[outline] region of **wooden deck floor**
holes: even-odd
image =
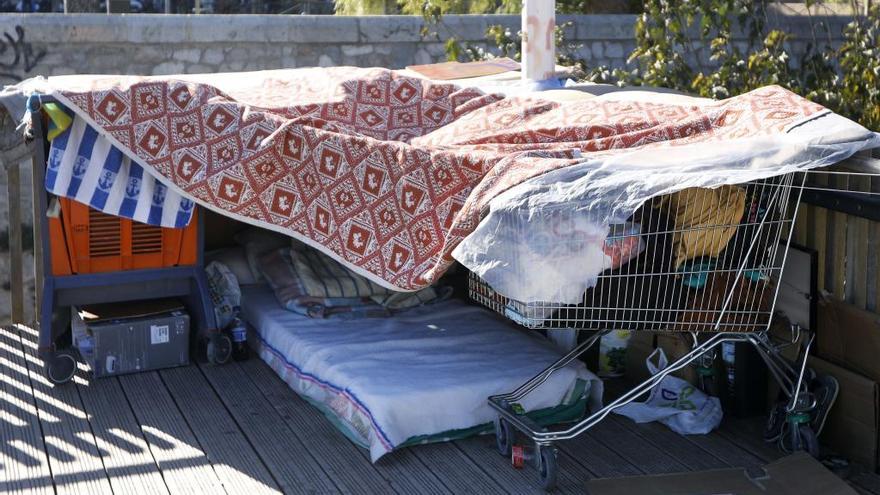
[[[297,396],[259,359],[219,367],[196,366],[90,381],[82,372],[74,385],[52,387],[43,375],[41,361],[35,357],[36,335],[29,327],[0,328],[0,493],[189,493],[402,493],[542,493],[533,470],[516,471],[495,450],[492,436],[409,448],[371,464],[365,451],[353,445],[312,407]],[[759,441],[756,422],[728,421],[712,435],[684,438],[656,424],[638,426],[614,415],[580,438],[560,444],[560,493],[582,493],[585,480],[592,478],[758,465],[779,456],[778,452]],[[860,493],[880,493],[880,477],[864,474],[851,478]]]

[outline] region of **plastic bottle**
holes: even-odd
[[[235,313],[236,315],[229,327],[229,330],[232,342],[232,358],[237,361],[243,361],[249,359],[249,347],[247,341],[247,327],[244,321],[238,316],[239,308],[235,307]]]

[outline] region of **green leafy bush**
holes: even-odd
[[[769,2],[745,0],[645,0],[635,26],[636,49],[629,55],[627,68],[589,67],[586,62],[572,57],[578,47],[563,40],[563,29],[557,28],[557,55],[559,63],[578,66],[584,70],[587,80],[625,85],[645,85],[671,88],[713,98],[727,98],[770,84],[778,84],[832,109],[872,129],[880,129],[880,5],[874,5],[867,14],[854,16],[843,32],[843,44],[834,48],[818,34],[828,27],[811,15],[813,37],[806,40],[798,40],[782,26],[773,26],[768,15]],[[496,24],[486,31],[489,50],[459,42],[454,36],[445,40],[448,59],[483,59],[497,56],[520,57],[520,35]],[[403,2],[421,7],[429,25],[440,21],[443,14],[453,12],[454,4],[465,0],[407,0]],[[557,0],[557,11],[561,13],[582,13],[589,0]],[[486,0],[483,4],[495,6],[494,12],[518,12],[520,1],[494,1]],[[794,41],[804,41],[807,47],[794,59],[789,48]],[[708,60],[695,60],[685,54],[697,54],[701,47],[708,47]],[[814,0],[806,0],[804,5],[808,13],[815,12],[819,3]],[[861,7],[853,0],[852,11],[857,13]],[[476,6],[480,0],[474,0],[468,5]]]
[[[796,37],[778,27],[770,28],[765,3],[740,0],[700,0],[681,2],[662,0],[645,0],[645,12],[637,19],[635,34],[637,46],[628,59],[629,70],[596,67],[589,71],[588,80],[626,85],[646,85],[667,87],[714,98],[726,98],[769,84],[778,84],[832,109],[872,129],[880,129],[880,6],[874,6],[867,15],[855,16],[843,31],[843,42],[838,48],[819,42],[817,35],[807,40],[806,49],[795,61],[787,48]],[[695,52],[697,41],[709,47],[710,56],[704,67],[695,67],[683,54]],[[734,39],[733,32],[745,33],[745,48]],[[813,20],[812,33],[820,32],[825,26]],[[807,11],[816,7],[816,2],[806,2]]]

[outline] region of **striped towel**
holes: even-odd
[[[105,213],[156,226],[178,228],[188,225],[192,217],[194,202],[169,189],[126,156],[107,139],[79,117],[75,117],[69,128],[52,140],[49,155],[45,179],[46,188],[50,193],[75,200]]]

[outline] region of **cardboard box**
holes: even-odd
[[[818,309],[818,325],[816,347],[816,354],[826,360],[863,375],[880,383],[880,315],[843,302],[827,299],[820,301]]]
[[[692,348],[692,340],[690,334],[682,333],[661,333],[657,333],[656,343],[656,347],[663,350],[670,364],[691,352]],[[697,370],[694,364],[683,368],[673,373],[672,375],[682,379],[693,385],[697,385],[698,381]]]
[[[662,348],[670,363],[690,352],[691,348],[689,343],[690,335],[682,333],[634,331],[629,341],[626,353],[626,376],[635,383],[639,383],[647,379],[650,375],[645,363],[649,355],[657,348]],[[697,372],[693,366],[689,366],[672,374],[693,384],[697,384]]]
[[[848,370],[820,358],[810,357],[807,364],[818,373],[830,375],[838,380],[840,389],[837,399],[830,412],[820,437],[820,441],[842,455],[872,470],[876,469],[878,458],[878,422],[880,420],[880,388],[874,380]]]
[[[655,348],[654,340],[655,334],[651,332],[641,331],[634,331],[628,343],[626,354],[626,375],[629,380],[634,383],[640,383],[649,378],[649,373],[644,362]]]
[[[95,377],[111,376],[128,373],[185,365],[189,363],[189,318],[179,301],[172,299],[94,305],[72,308],[72,326],[73,342]]]
[[[587,483],[587,494],[592,495],[708,495],[725,494],[748,495],[855,495],[857,492],[816,460],[804,453],[796,453],[768,464],[762,469],[729,468],[686,473],[638,476],[618,478],[594,479]]]

